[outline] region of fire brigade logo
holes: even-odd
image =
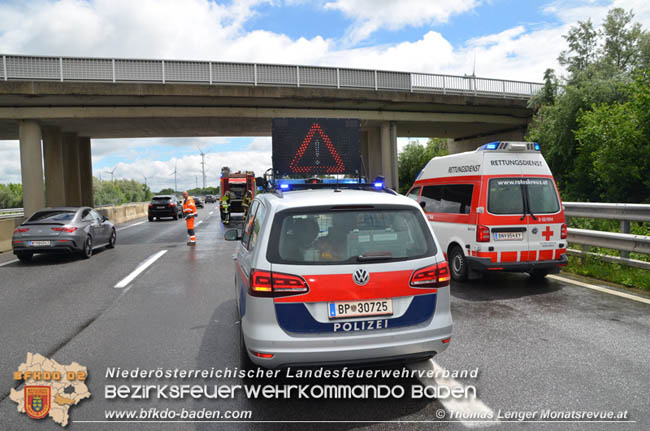
[[[362,286],[366,285],[369,281],[369,273],[364,269],[358,269],[354,271],[353,275],[353,279],[356,284],[360,286]]]
[[[41,419],[47,416],[50,410],[51,402],[51,386],[24,386],[24,404],[25,410],[28,416],[34,419]]]

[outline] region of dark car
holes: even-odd
[[[113,224],[106,217],[89,207],[59,207],[57,208],[46,208],[38,211],[14,230],[12,241],[13,253],[22,261],[29,261],[35,253],[78,253],[85,258],[89,258],[92,254],[94,249],[101,247],[113,248],[116,241],[116,230]]]
[[[192,197],[195,203],[195,206],[198,208],[204,208],[204,202],[198,197],[194,196]]]
[[[182,206],[174,195],[159,195],[153,197],[148,209],[148,220],[153,222],[155,218],[169,217],[175,220],[179,219],[183,217]]]
[[[205,199],[205,203],[214,203],[218,200],[217,199],[215,195],[208,194],[210,195],[206,195]]]

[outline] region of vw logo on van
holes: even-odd
[[[364,269],[358,269],[354,271],[353,275],[353,279],[356,284],[360,286],[362,286],[366,285],[369,281],[369,273]]]

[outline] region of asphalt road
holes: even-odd
[[[28,352],[40,353],[65,365],[74,361],[88,367],[90,398],[71,408],[69,430],[160,429],[288,429],[281,421],[315,421],[293,425],[297,429],[431,429],[433,420],[439,429],[465,429],[469,427],[548,429],[650,429],[650,407],[647,396],[650,391],[650,305],[551,280],[533,282],[524,275],[495,275],[482,281],[451,285],[454,333],[449,349],[431,362],[411,365],[410,369],[478,370],[478,377],[435,381],[411,379],[336,381],[340,383],[401,385],[407,388],[423,384],[451,384],[476,387],[477,399],[463,404],[434,399],[332,400],[283,399],[279,400],[249,399],[241,393],[232,399],[206,400],[166,400],[162,399],[106,400],[104,385],[163,384],[244,384],[240,379],[111,379],[106,376],[107,367],[127,369],[233,369],[239,365],[239,339],[233,286],[234,270],[231,258],[236,244],[225,242],[216,205],[199,210],[198,246],[187,247],[184,221],[135,222],[119,227],[116,249],[98,250],[90,260],[60,256],[36,256],[30,264],[15,262],[0,266],[0,429],[62,429],[50,419],[36,421],[16,412],[16,404],[8,398],[10,388],[16,386],[12,375]],[[107,410],[168,409],[251,410],[253,422],[105,423]],[[630,422],[624,424],[560,422],[511,423],[503,417],[504,412],[547,411],[627,411]],[[450,419],[450,414],[490,412],[496,416],[501,411],[500,423]],[[114,287],[142,263],[163,250],[167,251],[123,288]],[[285,378],[252,382],[276,385],[306,382]],[[0,264],[12,260],[11,255],[0,255]],[[312,379],[306,383],[332,383]]]

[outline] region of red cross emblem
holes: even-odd
[[[550,226],[546,226],[546,230],[541,233],[542,236],[544,236],[546,241],[549,241],[554,232],[550,230]]]

